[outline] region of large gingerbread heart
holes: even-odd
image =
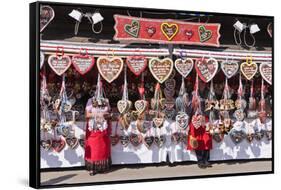
[[[49,6],[44,5],[40,7],[40,32],[42,32],[53,19],[55,15],[55,13],[53,9]]]
[[[172,73],[173,67],[173,61],[169,58],[165,58],[161,60],[157,58],[151,58],[149,62],[149,67],[150,71],[155,79],[160,83],[162,83],[169,78],[170,74]]]
[[[128,146],[129,142],[130,142],[129,137],[130,136],[125,135],[121,135],[120,138],[120,142],[124,147]]]
[[[75,149],[77,146],[79,142],[78,143],[78,138],[74,137],[67,137],[65,140],[67,145],[72,149]]]
[[[197,129],[201,126],[201,117],[203,116],[199,115],[194,115],[193,117],[192,115],[192,120],[191,121],[194,127]]]
[[[132,105],[132,102],[128,100],[119,100],[117,103],[117,108],[120,113],[123,114],[129,111]]]
[[[259,69],[260,73],[264,80],[268,82],[271,86],[272,82],[272,65],[271,63],[267,63],[263,62],[265,63],[261,63]]]
[[[240,70],[245,77],[246,79],[250,80],[254,77],[258,70],[258,65],[254,62],[249,63],[245,62],[243,62],[240,66]]]
[[[178,72],[185,78],[189,75],[190,72],[192,71],[194,63],[193,60],[194,59],[188,58],[184,59],[176,59],[175,63],[175,67]]]
[[[160,148],[165,144],[166,140],[166,139],[165,135],[159,135],[161,136],[156,136],[154,137],[154,141],[159,148]]]
[[[161,26],[161,30],[165,37],[170,41],[175,37],[179,30],[178,25],[174,23],[162,23]]]
[[[141,114],[146,110],[146,109],[148,105],[148,102],[145,100],[137,100],[134,104],[136,109],[140,115]]]
[[[237,72],[239,68],[239,66],[238,62],[228,61],[224,61],[222,62],[221,63],[221,68],[225,75],[228,79],[234,76]]]
[[[184,129],[186,129],[187,125],[188,127],[189,116],[184,112],[179,112],[176,117],[176,124],[179,128]]]
[[[195,68],[198,74],[202,81],[206,82],[206,83],[212,80],[216,73],[218,69],[218,63],[216,59],[212,58],[211,58],[207,60],[205,59],[198,59],[195,64]]]
[[[60,139],[52,140],[52,146],[53,150],[59,153],[64,148],[66,143],[65,140],[64,141],[61,137]]]
[[[141,141],[141,137],[140,139],[139,135],[135,134],[136,133],[131,133],[129,139],[130,137],[130,141],[132,145],[136,147],[140,145]]]
[[[108,57],[102,56],[97,59],[97,64],[98,70],[101,75],[106,81],[110,83],[116,79],[120,74],[123,68],[123,60],[119,57]]]
[[[156,117],[154,118],[153,119],[153,123],[155,126],[156,127],[160,128],[160,126],[161,128],[164,122],[164,118],[162,117]]]
[[[41,147],[45,150],[47,151],[51,149],[52,145],[52,141],[49,139],[47,140],[41,140],[40,143]]]
[[[128,58],[127,56],[126,62],[130,70],[137,76],[138,76],[146,69],[147,65],[147,61],[146,57],[142,56],[129,56]]]
[[[86,55],[76,55],[72,57],[72,63],[76,70],[82,75],[86,74],[87,72],[91,70],[91,69],[94,65],[95,61],[94,57]]]
[[[137,38],[139,34],[140,26],[140,24],[138,20],[132,20],[131,24],[125,24],[124,28],[125,32],[129,34],[129,35],[134,37]]]
[[[50,55],[48,59],[48,63],[51,68],[56,74],[60,76],[64,73],[65,73],[67,69],[71,66],[71,58],[69,56],[65,55],[60,56],[54,55]]]
[[[208,41],[210,38],[211,40],[212,35],[212,31],[210,30],[208,30],[204,27],[206,26],[199,26],[198,29],[198,31],[200,42],[203,42],[201,43]]]
[[[148,149],[149,148],[150,148],[154,142],[154,137],[152,136],[146,136],[144,139],[144,143]]]

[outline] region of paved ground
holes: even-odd
[[[144,165],[125,167],[113,166],[112,171],[106,174],[98,174],[94,176],[89,176],[87,171],[83,170],[79,170],[47,172],[41,172],[41,179],[42,185],[68,184],[77,183],[84,183],[93,182],[108,181],[138,179],[143,179],[162,178],[174,176],[174,177],[189,176],[195,176],[215,174],[243,173],[250,172],[271,171],[272,167],[272,161],[251,161],[249,162],[236,162],[218,163],[214,163],[212,168],[203,169],[199,169],[196,164],[192,163],[182,164],[171,167],[166,165],[154,166],[142,166]]]

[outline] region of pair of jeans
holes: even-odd
[[[210,151],[208,150],[195,150],[196,155],[198,163],[199,164],[204,164],[208,163],[210,156]]]

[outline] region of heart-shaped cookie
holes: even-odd
[[[61,135],[65,137],[69,136],[71,130],[70,126],[62,124],[56,126],[56,131],[58,135]]]
[[[265,63],[261,63],[259,69],[260,73],[264,80],[270,84],[271,86],[272,82],[272,64],[270,63],[263,62]]]
[[[136,147],[140,145],[141,141],[141,138],[139,137],[140,136],[134,133],[131,133],[130,136],[130,141],[132,145]]]
[[[146,31],[149,37],[152,37],[156,32],[156,28],[151,26],[150,26],[146,28]]]
[[[191,121],[193,125],[197,130],[200,126],[201,128],[201,117],[203,116],[199,115],[194,115],[193,114],[192,119]]]
[[[86,55],[76,55],[72,57],[72,63],[75,69],[82,75],[86,74],[87,72],[91,70],[91,69],[94,65],[95,64],[95,60],[94,57]]]
[[[212,35],[212,31],[210,30],[208,30],[204,27],[206,26],[202,26],[202,25],[198,27],[198,31],[199,37],[201,43],[208,41],[210,38],[211,40]]]
[[[129,34],[131,36],[137,38],[139,34],[140,26],[140,24],[138,20],[132,20],[131,24],[125,24],[124,27],[125,32]]]
[[[78,138],[77,138],[73,136],[74,137],[68,137],[65,139],[66,143],[71,149],[75,149],[77,146],[79,142],[78,143]]]
[[[41,140],[40,143],[41,147],[45,150],[47,151],[51,149],[52,147],[52,142],[49,138],[48,140]]]
[[[120,138],[120,143],[125,147],[127,147],[130,141],[129,138],[129,136],[125,135],[121,135]]]
[[[122,128],[127,130],[130,125],[131,120],[132,116],[133,115],[129,112],[127,113],[123,113],[125,114],[121,115],[119,121]]]
[[[119,112],[119,113],[123,114],[129,111],[132,105],[132,102],[129,100],[119,100],[117,103],[117,108]]]
[[[141,114],[147,109],[148,103],[146,100],[137,100],[134,104],[136,109],[139,114]]]
[[[254,133],[250,133],[246,135],[248,136],[246,138],[248,142],[252,142],[254,138],[255,133],[254,135]]]
[[[44,53],[40,51],[40,68],[41,70],[44,63],[45,57]]]
[[[59,153],[64,148],[66,143],[64,139],[60,138],[61,139],[56,139],[52,140],[52,146],[53,150]]]
[[[177,35],[179,29],[177,24],[173,23],[162,23],[161,26],[161,30],[165,37],[170,41]]]
[[[249,63],[245,62],[243,62],[240,66],[240,70],[244,76],[247,80],[251,80],[254,77],[258,70],[258,65],[254,62]]]
[[[208,60],[204,59],[198,59],[195,64],[195,68],[198,74],[202,81],[206,82],[206,83],[212,80],[216,73],[218,69],[218,64],[217,60],[213,58],[209,58]]]
[[[154,142],[154,137],[152,136],[146,136],[144,139],[144,143],[148,149],[149,148],[150,148]]]
[[[189,116],[184,112],[179,112],[176,117],[176,124],[179,128],[184,129],[186,129],[187,125],[188,127]]]
[[[224,134],[215,132],[214,134],[213,132],[213,139],[218,143],[222,142],[222,141],[224,138]]]
[[[176,110],[174,108],[170,109],[166,109],[168,108],[164,109],[165,116],[167,119],[174,120],[174,118],[176,114]]]
[[[109,83],[110,83],[116,79],[120,74],[123,68],[123,60],[119,57],[108,57],[102,56],[97,59],[97,64],[98,70],[102,77]]]
[[[241,131],[243,130],[236,131],[238,130],[232,130],[230,133],[231,140],[232,140],[234,144],[239,144],[246,136],[245,132]]]
[[[225,75],[228,79],[232,77],[236,74],[239,69],[239,65],[238,62],[228,61],[224,61],[222,62],[221,63],[221,68]]]
[[[48,63],[51,68],[56,74],[60,76],[64,73],[65,73],[67,69],[71,66],[71,58],[69,56],[65,55],[60,56],[54,55],[50,55],[48,59]]]
[[[194,63],[193,60],[194,59],[188,58],[184,59],[176,59],[175,63],[175,67],[178,72],[185,78],[189,75],[190,72],[192,71]]]
[[[161,128],[164,122],[164,118],[160,117],[159,119],[159,117],[155,117],[154,119],[153,117],[153,123],[155,126],[156,127],[160,128],[160,126]]]
[[[155,79],[160,83],[162,83],[169,78],[170,74],[172,73],[173,67],[173,61],[169,58],[165,58],[161,60],[158,58],[151,58],[149,62],[149,67],[150,71]]]
[[[111,135],[110,139],[111,137],[111,145],[114,146],[117,144],[118,144],[118,143],[120,139],[119,135],[115,134],[117,135]]]
[[[137,76],[138,76],[146,69],[147,65],[147,61],[146,57],[142,56],[129,56],[128,58],[127,56],[126,62],[130,70]]]
[[[55,14],[54,10],[50,6],[44,5],[42,6],[40,6],[40,31],[41,33],[54,18]]]
[[[80,138],[79,141],[79,143],[82,148],[85,148],[85,139],[84,138]]]
[[[161,136],[156,136],[154,137],[154,141],[159,148],[163,147],[164,143],[165,145],[166,140],[166,136],[164,135],[159,135]]]

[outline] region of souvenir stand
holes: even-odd
[[[207,127],[213,138],[213,147],[210,154],[211,160],[271,159],[272,155],[271,129],[272,103],[272,47],[270,20],[254,18],[250,21],[258,24],[246,24],[246,28],[239,31],[241,22],[232,16],[197,15],[185,13],[178,18],[171,12],[156,13],[107,9],[102,12],[91,8],[71,9],[63,9],[58,6],[43,6],[42,11],[49,14],[41,14],[40,68],[41,84],[41,168],[50,168],[84,166],[85,108],[88,99],[93,96],[99,83],[96,79],[100,78],[103,89],[102,93],[109,101],[111,108],[111,154],[112,164],[144,164],[148,163],[196,161],[195,153],[187,149],[188,124],[197,120],[192,115],[192,107],[197,96],[202,111],[209,119]],[[249,19],[243,18],[246,23]]]

